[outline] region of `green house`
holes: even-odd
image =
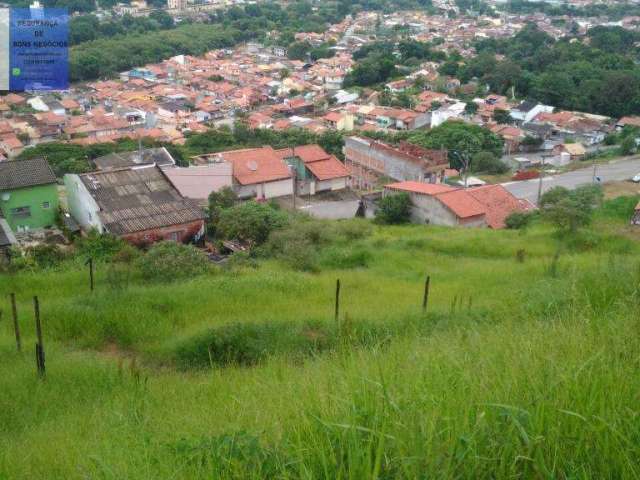
[[[21,232],[49,227],[54,225],[58,209],[58,197],[56,177],[45,159],[41,158],[24,160],[0,162],[0,212],[14,232]]]

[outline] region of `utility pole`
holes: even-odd
[[[537,197],[537,204],[539,207],[542,194],[543,179],[544,167],[544,157],[542,157],[542,161],[540,171],[539,177],[539,181]]]
[[[293,193],[292,198],[293,209],[295,212],[296,206],[297,181],[297,171],[295,157],[295,145],[292,145],[291,150],[291,154],[293,166],[292,171]]]

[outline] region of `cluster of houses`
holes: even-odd
[[[366,131],[387,132],[434,128],[452,120],[485,126],[504,139],[505,153],[517,170],[524,170],[541,162],[561,165],[581,159],[612,130],[640,126],[640,117],[610,118],[487,93],[473,99],[474,108],[457,98],[461,92],[467,97],[485,91],[475,80],[461,86],[460,80],[440,73],[438,62],[424,61],[402,79],[388,82],[385,92],[343,89],[343,82],[355,64],[352,52],[389,31],[402,27],[412,38],[431,43],[433,49],[473,56],[472,40],[510,37],[531,21],[555,39],[567,34],[568,23],[553,22],[544,14],[484,16],[432,15],[420,11],[385,14],[362,12],[320,32],[296,33],[295,39],[313,46],[332,45],[335,55],[330,58],[295,60],[288,58],[286,47],[248,43],[238,48],[211,51],[200,57],[183,55],[121,73],[120,78],[78,85],[67,92],[40,94],[11,94],[0,96],[0,250],[19,241],[25,233],[53,226],[62,219],[72,226],[116,234],[138,245],[162,239],[191,242],[204,236],[204,207],[211,192],[230,186],[240,198],[264,200],[297,195],[314,196],[323,192],[382,190],[387,194],[403,190],[413,198],[413,220],[423,223],[501,228],[509,211],[532,208],[496,185],[470,189],[448,185],[448,179],[459,173],[449,168],[447,151],[423,149],[410,144],[390,145],[364,135]],[[264,147],[205,154],[195,157],[188,168],[179,167],[164,148],[112,154],[94,160],[94,172],[65,176],[63,188],[44,159],[14,160],[25,149],[43,142],[60,141],[88,145],[121,139],[149,137],[160,142],[183,144],[189,135],[225,125],[232,128],[239,120],[256,129],[284,130],[295,127],[318,133],[333,129],[347,134],[342,160],[313,144],[284,149]],[[446,10],[460,10],[454,1],[440,0],[434,4]],[[598,20],[578,20],[579,31],[585,31]],[[387,101],[406,92],[409,102],[400,103]],[[187,2],[177,0],[171,5],[179,11]],[[147,6],[142,1],[133,6],[144,12]],[[268,38],[278,38],[278,32],[269,32]]]
[[[33,232],[54,228],[61,223],[71,231],[110,233],[140,247],[161,240],[196,242],[204,237],[206,220],[205,209],[210,194],[223,188],[231,188],[241,200],[255,199],[261,201],[283,197],[318,195],[323,192],[340,192],[351,188],[354,182],[389,181],[384,192],[405,191],[412,195],[415,220],[425,224],[503,227],[505,217],[514,210],[531,208],[516,199],[499,185],[467,190],[449,186],[445,183],[448,175],[457,173],[449,168],[446,151],[425,149],[407,144],[393,146],[361,137],[352,137],[347,139],[345,163],[315,144],[275,150],[269,146],[220,152],[195,157],[190,167],[179,167],[165,148],[139,149],[135,151],[109,154],[94,160],[94,172],[65,175],[61,186],[45,158],[0,162],[0,249],[5,250],[27,238],[31,241]]]

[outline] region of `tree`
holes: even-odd
[[[478,110],[478,105],[474,102],[467,102],[465,106],[464,113],[471,116],[476,114]]]
[[[630,136],[627,136],[627,137],[623,139],[619,147],[620,155],[627,156],[625,155],[630,155],[634,152],[636,147],[636,143],[634,138]]]
[[[527,228],[530,224],[534,214],[531,212],[515,211],[509,214],[505,220],[505,225],[507,229],[523,230]]]
[[[386,224],[397,224],[408,223],[410,220],[412,203],[409,194],[404,192],[402,193],[393,194],[383,197],[379,202],[375,220],[377,223]]]
[[[481,172],[491,174],[501,174],[506,172],[510,169],[506,164],[492,153],[485,151],[481,151],[472,156],[471,167],[474,172]]]
[[[505,110],[496,108],[493,113],[492,117],[495,122],[499,124],[508,124],[512,123],[512,117],[511,117],[509,112]]]
[[[374,54],[357,63],[351,72],[345,77],[344,83],[345,89],[354,86],[372,86],[386,81],[397,73],[394,57],[389,53],[382,53],[380,54]]]
[[[218,224],[217,234],[222,238],[237,240],[248,243],[250,245],[259,245],[265,242],[272,231],[284,227],[288,222],[288,217],[284,212],[274,209],[270,205],[253,201],[249,201],[226,209],[221,212]]]
[[[502,156],[503,140],[498,136],[486,128],[480,126],[459,121],[448,121],[437,127],[427,131],[415,131],[410,133],[407,138],[409,142],[426,148],[435,149],[443,148],[449,150],[449,158],[454,168],[460,168],[460,154],[471,156],[482,151],[490,152],[497,157]]]
[[[307,54],[312,50],[312,46],[309,42],[305,41],[303,42],[295,42],[288,46],[287,51],[288,58],[294,60],[298,60],[305,61],[307,58]]]
[[[223,210],[230,208],[236,204],[238,200],[237,196],[231,187],[226,186],[216,192],[216,191],[211,192],[208,199],[208,204],[209,226],[208,224],[209,235],[215,236],[218,222],[219,222],[220,216]]]
[[[595,208],[600,205],[602,198],[602,191],[600,187],[588,185],[570,191],[562,187],[554,187],[544,194],[540,202],[540,206],[543,217],[549,221],[557,227],[559,231],[568,231],[574,234],[580,227],[588,225],[591,222]]]

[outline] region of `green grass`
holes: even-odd
[[[106,264],[97,266],[96,292],[89,293],[86,268],[73,262],[55,270],[0,277],[0,461],[0,479],[51,479],[384,478],[638,478],[640,474],[640,375],[640,274],[637,242],[615,235],[620,223],[601,221],[577,238],[559,237],[542,224],[526,232],[452,229],[416,226],[376,227],[372,235],[322,247],[319,273],[294,271],[283,262],[272,260],[220,269],[189,280],[162,284],[144,282],[135,274],[121,286]],[[31,296],[40,297],[47,358],[47,380],[36,378]],[[15,353],[6,294],[17,292],[25,352]],[[425,274],[431,275],[432,287],[427,316],[420,311]],[[333,320],[335,279],[342,281],[340,325]],[[516,261],[516,251],[525,249],[525,262]],[[561,252],[557,265],[551,269],[557,251]]]

